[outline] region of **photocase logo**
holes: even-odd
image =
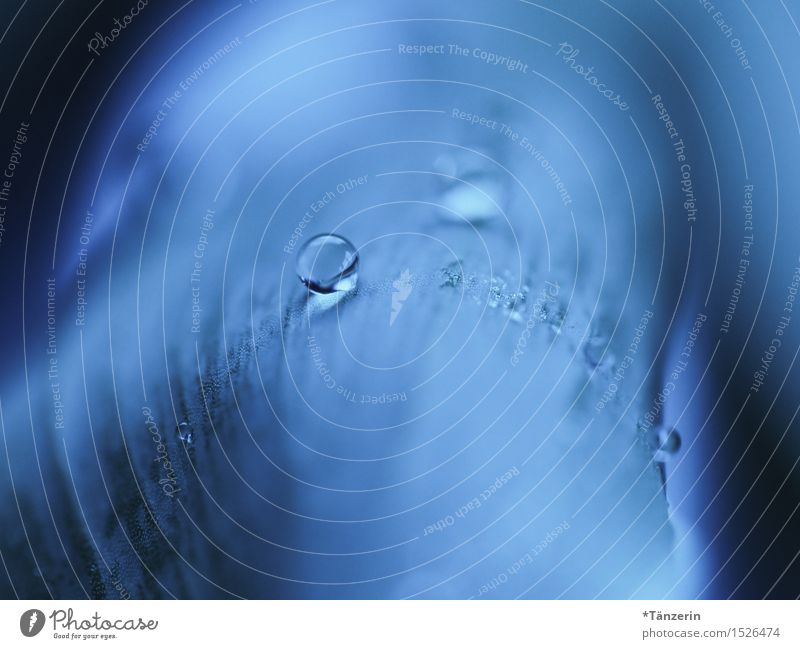
[[[30,609],[22,614],[20,621],[20,629],[23,635],[27,637],[31,637],[35,636],[43,629],[45,622],[45,616],[43,612],[37,609]]]
[[[389,324],[393,325],[402,308],[405,301],[409,296],[413,289],[411,282],[412,276],[409,269],[405,269],[393,283],[394,290],[392,294],[392,305]]]

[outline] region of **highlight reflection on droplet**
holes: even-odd
[[[179,439],[184,443],[188,445],[192,444],[194,440],[193,431],[190,425],[186,421],[180,422],[177,427],[177,431]]]

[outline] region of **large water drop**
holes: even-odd
[[[296,266],[296,271],[301,280],[311,291],[321,294],[326,294],[351,290],[356,286],[359,261],[358,253],[354,246],[346,239],[337,235],[329,234],[322,234],[314,237],[304,244],[297,253]]]

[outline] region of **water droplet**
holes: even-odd
[[[519,291],[514,290],[513,281],[507,281],[500,277],[495,276],[489,281],[489,285],[487,299],[487,305],[493,309],[500,307],[507,313],[509,318],[515,322],[522,322],[523,318],[522,313],[524,310],[528,292],[528,286],[520,287]]]
[[[187,445],[191,445],[193,442],[193,431],[191,427],[188,423],[184,421],[177,425],[177,433],[180,440]]]
[[[602,371],[608,370],[612,367],[615,359],[613,353],[610,348],[608,339],[602,336],[591,336],[584,342],[583,349],[584,357],[591,368]]]
[[[502,176],[489,160],[477,153],[468,151],[459,151],[439,156],[434,163],[434,167],[439,175],[440,199],[444,208],[441,212],[443,217],[450,220],[476,223],[496,218],[502,214],[505,194]]]
[[[331,234],[322,234],[314,237],[304,244],[297,253],[296,266],[296,272],[305,285],[314,293],[325,294],[352,290],[356,285],[359,260],[359,256],[354,246],[345,238]]]
[[[681,438],[677,430],[670,428],[662,427],[658,430],[657,437],[657,450],[671,455],[675,453],[680,449],[681,443]]]
[[[492,277],[490,284],[487,301],[490,308],[497,308],[503,300],[503,292],[505,288],[505,282],[496,277]]]
[[[562,327],[564,319],[563,311],[558,313],[554,315],[554,319],[550,324],[551,331],[556,335],[560,335],[562,332]]]
[[[549,326],[552,332],[557,336],[562,333],[562,328],[564,324],[566,316],[566,309],[558,302],[554,304],[540,303],[535,303],[533,315],[538,321]]]
[[[481,177],[461,180],[453,180],[450,185],[443,193],[441,199],[443,204],[446,209],[442,211],[446,218],[476,223],[493,219],[501,215],[502,186],[491,178]]]
[[[476,304],[482,304],[480,293],[481,289],[479,278],[473,273],[465,273],[461,260],[450,263],[448,266],[441,268],[438,272],[438,279],[441,280],[440,288],[454,288],[465,292],[465,294],[470,295]]]
[[[460,260],[458,262],[454,262],[443,268],[440,271],[442,282],[439,287],[458,287],[462,282],[464,278],[463,275],[463,271]]]

